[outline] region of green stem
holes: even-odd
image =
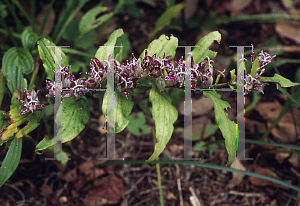
[[[282,92],[283,94],[287,95],[288,99],[293,103],[299,107],[297,108],[300,108],[300,104],[299,101],[296,100],[291,94],[286,91],[286,89],[281,88],[283,87],[278,86],[278,90]]]
[[[214,87],[226,86],[230,84],[230,82],[225,82],[227,83],[224,83],[212,85]]]
[[[251,144],[255,144],[264,145],[278,147],[282,148],[286,148],[291,149],[296,151],[300,151],[300,146],[288,144],[279,143],[269,142],[257,140],[247,139],[245,139],[245,142]]]
[[[162,187],[161,178],[160,167],[159,163],[156,163],[157,176],[158,184],[160,199],[160,205],[163,206],[164,206],[164,201]]]
[[[43,118],[43,122],[45,126],[47,135],[48,135],[48,139],[52,139],[52,137],[51,133],[49,129],[49,126],[47,121],[47,117],[44,116]]]
[[[31,19],[33,19],[34,21],[35,17],[35,0],[30,0],[30,11]]]
[[[233,17],[225,18],[219,18],[216,23],[216,25],[224,24],[228,24],[234,22],[244,21],[251,22],[256,22],[273,23],[277,23],[282,22],[291,23],[292,21],[297,22],[295,21],[300,21],[300,17],[299,15],[281,14],[276,13],[272,14],[265,14],[247,15],[242,15]]]
[[[5,2],[8,8],[13,16],[14,20],[15,19],[17,30],[19,32],[23,31],[24,28],[20,20],[16,14],[15,8],[13,4],[9,4],[11,3],[7,0],[5,0]]]
[[[2,33],[10,36],[10,38],[14,37],[15,38],[21,39],[21,34],[15,33],[16,32],[11,32],[7,26],[7,30],[5,29],[0,28],[0,33]],[[3,23],[2,19],[1,19],[2,23]],[[5,28],[6,23],[5,26],[4,24],[3,24]],[[12,41],[16,41],[14,40],[16,39],[12,40]],[[1,18],[2,18],[1,16],[0,19]]]
[[[79,55],[82,56],[90,58],[92,57],[90,54],[83,52],[80,51],[75,49],[67,48],[62,48],[62,51],[66,53]]]
[[[160,201],[160,205],[163,206],[164,206],[164,202],[163,195],[162,186],[161,179],[160,166],[158,162],[156,165],[157,175],[158,185],[159,191]],[[153,136],[153,141],[155,145],[156,142],[155,134],[155,130],[154,128],[152,132]],[[159,160],[158,156],[156,159],[157,160]]]
[[[13,0],[13,3],[18,7],[25,17],[29,22],[30,23],[32,27],[34,32],[37,32],[38,30],[35,23],[34,19],[31,19],[27,13],[24,8],[19,2],[18,0]]]
[[[298,151],[297,154],[300,150],[300,146],[288,144],[278,143],[272,142],[268,142],[259,140],[245,139],[245,143],[251,144],[264,145],[276,147],[283,148],[287,148],[293,150]],[[204,145],[207,146],[213,144],[217,144],[224,143],[224,140],[215,140],[217,141],[213,141],[206,144]]]
[[[18,45],[12,33],[7,25],[4,20],[2,16],[3,15],[0,15],[0,19],[2,23],[2,24],[5,28],[6,29],[1,29],[0,27],[0,32],[8,34],[8,35],[12,41],[15,47],[19,46]]]
[[[249,106],[245,108],[245,113],[246,113],[250,111],[255,108],[255,107],[259,101],[260,96],[260,92],[258,91],[254,91],[250,92],[253,94],[253,99],[250,105],[247,105]],[[244,112],[242,112],[238,114],[237,117],[238,119],[242,114],[243,116]]]

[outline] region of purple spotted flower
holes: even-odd
[[[262,83],[258,80],[265,71],[264,67],[272,61],[272,59],[276,57],[276,55],[272,56],[271,56],[266,52],[263,51],[263,48],[260,53],[258,55],[258,64],[259,62],[258,68],[253,68],[251,69],[255,69],[255,75],[253,76],[251,75],[252,71],[247,75],[244,78],[244,74],[240,71],[239,72],[238,77],[240,80],[240,82],[244,82],[244,85],[241,85],[239,86],[244,87],[244,94],[248,94],[249,92],[250,91],[255,90],[264,93],[263,90],[259,89],[261,87],[268,85],[268,83]],[[254,63],[255,59],[255,53],[253,45],[252,47],[252,51],[251,56],[252,64]]]
[[[272,56],[271,56],[266,52],[263,51],[263,47],[262,49],[258,56],[259,64],[259,68],[256,68],[259,70],[264,67],[268,64],[271,63],[272,59],[276,57],[276,55]],[[255,54],[254,47],[252,44],[252,51],[251,55],[252,65],[255,59]]]
[[[181,87],[182,87],[184,83],[185,77],[186,74],[188,79],[189,77],[191,81],[191,87],[194,89],[196,86],[196,80],[200,77],[201,84],[205,86],[209,86],[212,84],[213,78],[212,73],[213,75],[213,68],[212,63],[213,65],[214,61],[209,59],[207,56],[204,60],[207,62],[201,62],[198,64],[194,64],[194,62],[193,58],[191,58],[191,62],[190,73],[188,73],[184,70],[186,70],[185,64],[182,57],[177,63],[179,65],[175,68],[173,67],[169,67],[166,71],[168,75],[165,78],[165,80],[173,81],[178,82],[180,88]]]
[[[243,77],[244,75],[240,70],[239,73],[239,77],[243,83],[243,78],[244,80],[244,85],[240,85],[243,86],[244,86],[244,94],[248,94],[250,90],[251,91],[254,90],[259,91],[263,93],[264,93],[263,90],[259,89],[261,87],[268,85],[268,83],[261,83],[259,80],[260,77],[263,72],[264,71],[262,71],[254,77],[252,77],[249,73],[244,79]]]
[[[129,94],[125,90],[132,87],[139,79],[145,77],[150,76],[156,79],[159,89],[163,90],[165,86],[165,72],[174,70],[174,66],[172,65],[170,60],[171,56],[161,58],[156,56],[156,53],[152,56],[148,56],[147,49],[145,52],[145,57],[141,59],[141,63],[132,55],[131,60],[124,63],[120,63],[115,60],[115,71],[119,89],[127,96]]]
[[[84,78],[76,79],[74,75],[70,73],[70,66],[65,66],[67,67],[61,67],[61,88],[64,89],[70,89],[71,91],[71,93],[66,92],[68,91],[63,91],[62,96],[63,94],[62,98],[67,97],[74,97],[78,98],[82,96],[88,91],[88,87],[86,83],[88,79]],[[46,81],[46,87],[49,92],[50,93],[45,96],[47,97],[55,97],[55,85],[54,83],[50,81]],[[53,73],[55,74],[55,72],[53,69]]]
[[[31,111],[33,113],[34,111],[38,109],[41,109],[46,106],[44,104],[39,103],[38,97],[39,89],[36,93],[33,89],[31,93],[31,95],[25,87],[24,92],[25,96],[27,100],[27,102],[24,101],[18,98],[15,98],[25,106],[29,109],[23,109],[20,111],[20,115],[25,114]]]
[[[91,71],[90,73],[86,72],[81,72],[91,77],[91,79],[88,79],[87,82],[89,84],[93,84],[97,83],[100,86],[102,82],[106,79],[107,71],[109,63],[108,61],[104,61],[107,63],[105,66],[100,62],[100,60],[95,57],[92,58],[90,62],[90,67]]]

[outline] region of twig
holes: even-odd
[[[178,165],[176,163],[175,165],[176,169],[177,183],[178,190],[179,194],[180,206],[184,206],[183,202],[182,191],[181,187],[180,174],[180,170]]]
[[[235,191],[231,190],[230,192],[229,190],[229,194],[240,195],[238,196],[253,197],[260,197],[263,195],[259,193],[248,193]]]
[[[24,194],[20,189],[13,185],[6,183],[4,185],[11,188],[15,190],[21,195],[22,199],[21,203],[18,204],[18,206],[23,206],[25,203],[25,195]]]
[[[192,197],[191,195],[190,200],[193,205],[194,206],[202,206],[199,200],[192,187],[189,187],[189,189],[192,194]]]

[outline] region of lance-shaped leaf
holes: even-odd
[[[184,3],[180,3],[180,4],[175,5],[169,8],[161,15],[157,21],[156,21],[154,30],[149,34],[149,38],[152,38],[155,34],[161,30],[166,26],[170,24],[172,19],[176,16],[177,13],[183,9],[184,5]]]
[[[119,30],[115,30],[110,36],[108,40],[105,44],[105,45],[100,47],[97,51],[95,55],[96,58],[100,60],[100,62],[105,61],[103,60],[108,60],[109,55],[113,53],[117,38],[124,34],[123,30],[121,29],[117,29]]]
[[[225,113],[224,109],[230,108],[230,104],[228,102],[221,100],[218,96],[216,91],[203,91],[203,95],[208,98],[210,98],[213,104],[214,104],[215,120],[219,127],[225,139],[225,146],[228,153],[228,157],[229,161],[228,161],[227,165],[231,165],[234,160],[236,156],[236,144],[237,140],[236,135],[236,130],[237,126],[235,123],[228,119],[228,114]]]
[[[62,60],[61,61],[61,65],[62,67],[69,66],[68,60],[66,56],[62,51],[56,51],[55,48],[56,48],[59,50],[59,47],[53,47],[56,45],[54,43],[45,38],[44,38],[38,41],[38,48],[39,54],[46,72],[48,78],[53,82],[54,80],[54,74],[51,70],[55,70],[55,61],[54,63],[55,56],[55,52],[61,52],[61,56]],[[47,46],[51,46],[52,47],[47,47]]]
[[[107,91],[103,99],[102,110],[105,117],[106,119],[109,113],[110,112],[114,112],[115,118],[115,133],[118,133],[124,130],[127,125],[128,125],[129,121],[127,118],[130,114],[132,110],[134,103],[128,99],[127,99],[123,93],[116,91],[115,90],[115,94],[114,93],[110,94],[107,95]],[[114,104],[114,108],[113,106],[109,107],[114,109],[114,111],[109,111],[109,108],[106,106],[109,104],[111,105]],[[115,96],[115,100],[114,102],[114,97]]]
[[[193,55],[194,63],[197,64],[201,62],[205,59],[205,56],[207,56],[211,59],[214,59],[217,53],[218,52],[214,52],[208,49],[209,47],[213,42],[215,39],[219,44],[221,40],[221,34],[217,31],[213,31],[215,32],[211,32],[200,40],[198,42],[195,46],[196,46],[191,53],[192,57]]]
[[[178,40],[176,37],[172,36],[170,38],[164,35],[162,35],[158,38],[160,39],[153,40],[148,46],[148,48],[144,50],[140,56],[140,58],[138,59],[141,64],[140,59],[145,57],[145,50],[147,50],[148,53],[146,54],[149,56],[153,56],[155,53],[157,58],[158,57],[163,58],[164,54],[166,56],[172,55],[171,59],[173,59],[174,58],[176,49],[178,45]]]
[[[13,139],[10,144],[9,149],[2,163],[0,170],[0,188],[5,183],[7,179],[9,179],[16,169],[20,161],[21,154],[22,148],[22,139]]]
[[[290,81],[290,80],[283,77],[281,75],[275,74],[274,77],[260,77],[260,79],[259,80],[263,82],[277,82],[283,87],[290,87],[298,85],[300,85],[300,83],[294,83]]]
[[[3,74],[6,78],[8,87],[11,93],[14,93],[15,89],[17,88],[22,91],[23,91],[25,87],[23,79],[23,74],[29,74],[32,72],[33,68],[33,59],[29,51],[23,48],[18,48],[14,47],[12,48],[11,48],[4,54],[2,64]]]
[[[73,139],[84,129],[85,125],[89,119],[90,115],[90,109],[89,111],[88,101],[86,97],[82,97],[78,99],[71,97],[67,98],[63,98],[62,103],[57,113],[56,121],[55,121],[58,126],[58,132],[57,136],[48,141],[46,137],[41,141],[40,141],[36,147],[36,152],[47,148],[55,144],[56,142],[61,140],[63,144],[64,143]],[[59,120],[58,116],[61,116],[61,123]]]
[[[99,26],[105,22],[103,18],[103,14],[101,17],[97,18],[96,17],[101,13],[106,11],[107,9],[107,7],[99,6],[93,8],[84,14],[79,23],[79,24],[78,28],[80,33],[82,34],[86,33],[95,28]]]
[[[174,124],[177,119],[178,115],[178,111],[177,110],[171,103],[171,99],[166,91],[159,92],[154,79],[154,81],[151,81],[152,87],[152,88],[149,95],[149,99],[152,104],[152,115],[155,122],[156,136],[156,138],[158,141],[155,146],[155,150],[151,156],[147,161],[152,161],[156,159],[161,153],[164,149],[169,141],[172,135],[174,128],[173,124]]]
[[[256,57],[252,65],[252,67],[250,75],[253,77],[257,76],[256,75],[257,70],[259,65],[259,61],[258,57]]]

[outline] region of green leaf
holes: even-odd
[[[225,139],[225,146],[228,153],[228,157],[229,161],[228,161],[227,165],[231,165],[234,160],[236,156],[236,140],[237,142],[236,135],[236,130],[237,126],[235,123],[228,119],[227,115],[224,110],[225,109],[230,108],[230,104],[228,102],[221,100],[218,96],[216,91],[203,91],[203,95],[208,98],[210,98],[213,104],[214,104],[215,120],[219,127]]]
[[[0,169],[0,187],[7,181],[14,172],[16,169],[20,161],[21,154],[22,148],[22,139],[13,139],[10,145],[7,153],[4,159]]]
[[[106,7],[100,6],[96,6],[84,14],[84,15],[81,19],[79,23],[79,32],[82,34],[86,33],[91,30],[99,26],[103,23],[104,23],[101,17],[97,18],[95,17],[97,16],[101,13],[106,11],[107,9]]]
[[[257,72],[259,62],[258,57],[256,57],[253,63],[250,75],[253,77],[257,76],[256,75],[256,70]]]
[[[210,144],[209,146],[208,144],[209,150],[209,155],[211,156],[215,150],[216,148],[216,144]]]
[[[40,141],[36,147],[36,152],[42,150],[43,150],[53,145],[58,141],[59,141],[59,135],[62,139],[62,143],[63,143],[67,142],[73,139],[84,129],[85,125],[89,119],[90,115],[90,113],[88,101],[86,97],[82,97],[78,99],[71,97],[67,97],[62,99],[62,103],[59,110],[58,111],[57,116],[62,116],[61,121],[60,123],[57,119],[56,121],[57,125],[61,125],[62,127],[59,131],[57,136],[48,141],[47,141],[45,137],[42,141]]]
[[[6,127],[6,123],[4,121],[5,119],[5,115],[3,115],[7,112],[3,110],[0,110],[0,131],[5,125]]]
[[[131,46],[128,33],[124,33],[124,35],[117,39],[116,44],[116,46],[122,46],[122,52],[121,56],[122,55],[119,60],[121,60],[118,62],[120,62],[124,60],[128,57],[129,49],[130,51]],[[115,49],[115,54],[119,53],[121,48],[117,47]]]
[[[96,92],[92,93],[92,96],[95,98],[103,98],[105,94],[105,92],[101,92],[103,91],[99,92]]]
[[[64,39],[71,42],[75,42],[78,37],[80,34],[78,29],[79,21],[80,20],[73,20],[67,27],[65,31],[62,36],[63,36]]]
[[[193,151],[205,151],[206,150],[205,146],[205,142],[204,141],[200,141],[202,142],[196,144],[193,148]]]
[[[70,65],[72,65],[71,68],[71,73],[73,74],[81,72],[79,71],[84,71],[87,65],[85,65],[87,64],[74,58],[70,60],[73,62],[70,62]]]
[[[6,7],[7,7],[4,3],[0,2],[0,14],[4,20],[5,18],[8,14]]]
[[[145,117],[144,116],[143,112],[139,112],[136,117],[132,115],[130,115],[127,119],[129,120],[129,124],[127,125],[127,129],[133,134],[137,136],[141,136],[142,135],[147,134],[149,133],[149,129],[147,125],[145,125],[146,121]]]
[[[29,51],[23,48],[19,48],[13,47],[8,50],[4,55],[2,64],[3,74],[6,78],[8,87],[11,93],[13,93],[17,87],[20,91],[24,91],[25,86],[23,80],[23,74],[30,74],[33,70],[34,65],[33,64],[33,59]]]
[[[178,12],[182,10],[185,4],[184,3],[180,3],[180,4],[175,5],[167,9],[159,18],[156,22],[154,30],[149,34],[149,38],[155,37],[154,36],[155,34],[161,30],[166,26],[170,24],[171,21]]]
[[[128,16],[134,18],[140,18],[142,17],[140,13],[140,8],[136,5],[136,1],[134,0],[127,0],[125,1],[125,5],[127,12]]]
[[[105,44],[105,45],[100,47],[97,51],[95,55],[95,57],[99,59],[100,61],[101,62],[105,60],[107,60],[108,56],[113,53],[114,48],[112,47],[105,47],[108,46],[114,46],[118,37],[122,36],[124,33],[122,29],[117,29],[119,30],[115,30],[110,36],[108,40]]]
[[[171,92],[170,93],[170,97],[172,100],[172,105],[175,106],[179,106],[185,99],[185,94],[183,90],[178,88],[174,88],[176,87],[172,88]]]
[[[275,73],[274,77],[260,77],[259,80],[263,82],[277,82],[283,87],[290,87],[298,85],[300,85],[300,83],[294,83],[290,81],[290,80],[283,77],[282,76]]]
[[[169,8],[173,6],[174,4],[175,6],[176,0],[167,0],[166,3],[167,8]]]
[[[36,43],[39,38],[37,34],[34,33],[30,27],[27,27],[23,32],[21,36],[21,40],[23,47],[29,51],[31,51],[36,47]]]
[[[55,27],[52,35],[53,41],[53,42],[58,43],[59,40],[65,31],[67,27],[70,23],[74,17],[78,12],[89,0],[68,0],[67,2],[66,0],[66,5],[61,13],[61,14],[58,19],[58,21]]]
[[[22,92],[18,89],[16,88],[13,94],[12,95],[10,107],[11,110],[15,108],[16,107],[18,107],[22,104],[15,98],[21,98],[21,94]],[[25,86],[25,88],[27,88],[26,84]],[[23,83],[25,84],[27,83]]]
[[[55,154],[56,150],[55,152],[54,146],[51,146],[46,149],[46,150],[49,155],[53,157],[56,157],[57,158],[57,162],[58,160],[62,165],[66,165],[68,161],[68,157],[69,158],[67,153],[63,151],[61,151]]]
[[[207,56],[211,59],[214,59],[217,53],[212,51],[208,50],[209,47],[213,42],[215,39],[219,44],[221,40],[221,34],[217,31],[213,31],[215,32],[211,32],[200,40],[195,46],[199,46],[200,47],[195,47],[191,53],[192,57],[193,55],[194,63],[197,64],[201,62],[205,59],[205,56]]]
[[[108,110],[107,105],[108,103],[111,104],[114,102],[113,98],[115,94],[115,104],[114,108],[115,122],[115,133],[118,133],[124,130],[127,125],[128,125],[129,121],[126,117],[128,117],[130,114],[132,110],[134,103],[128,99],[127,99],[123,93],[117,91],[116,90],[114,95],[114,93],[107,95],[107,91],[105,94],[103,99],[102,110],[103,113],[106,119],[109,111],[106,110]]]
[[[0,141],[6,140],[14,136],[15,134],[15,138],[20,138],[29,133],[35,129],[39,126],[39,122],[43,116],[44,114],[44,109],[41,109],[37,110],[32,113],[31,112],[24,114],[20,116],[20,110],[24,108],[24,106],[20,103],[19,102],[19,106],[15,107],[9,111],[10,123],[10,125],[7,125],[0,134]],[[19,127],[24,123],[28,123],[21,129]]]
[[[231,80],[230,83],[233,83],[237,81],[237,78],[235,73],[235,69],[234,69],[230,71],[231,76]]]
[[[156,135],[156,139],[159,141],[155,144],[155,149],[153,153],[149,159],[146,161],[150,162],[156,159],[161,153],[164,149],[166,145],[169,141],[173,132],[174,128],[173,124],[174,124],[177,119],[178,115],[178,112],[176,108],[171,104],[171,100],[167,92],[165,91],[159,92],[155,82],[155,80],[151,82],[152,84],[152,88],[149,95],[149,99],[152,104],[152,115],[155,122]]]
[[[206,139],[210,137],[215,134],[215,133],[218,128],[218,126],[216,125],[200,123],[194,123],[192,126],[192,141],[194,141]],[[180,127],[177,127],[175,131],[179,137],[180,136],[181,138],[185,138],[184,135],[184,128]],[[206,128],[205,129],[205,130],[202,129]]]
[[[1,69],[0,72],[0,105],[2,105],[2,101],[4,97],[4,95],[7,91],[6,82],[6,80],[3,74],[3,69]]]
[[[55,70],[55,61],[54,63],[55,55],[55,48],[59,48],[57,47],[52,47],[56,45],[55,44],[47,39],[45,38],[44,38],[38,41],[38,48],[39,54],[43,63],[47,76],[51,81],[54,81],[54,72],[53,74],[52,70]],[[68,62],[68,60],[66,56],[62,51],[61,54],[61,58],[62,58],[61,62],[61,66],[64,67],[69,65]],[[48,46],[53,46],[51,47],[46,47]]]
[[[221,74],[218,74],[218,75],[215,81],[215,85],[218,84],[221,76]]]
[[[81,48],[85,50],[86,50],[94,45],[95,35],[96,37],[96,32],[93,30],[91,30],[86,33],[84,33],[82,37],[76,42],[77,44],[76,46],[79,48]]]
[[[158,38],[160,39],[153,40],[149,45],[147,49],[145,49],[140,56],[139,61],[140,63],[140,58],[144,58],[145,56],[145,51],[147,50],[148,54],[146,55],[151,56],[153,56],[155,53],[157,58],[158,57],[163,58],[164,54],[167,56],[171,55],[172,56],[171,59],[173,59],[175,55],[175,51],[178,45],[178,40],[176,37],[172,36],[170,38],[164,35],[162,35]]]

